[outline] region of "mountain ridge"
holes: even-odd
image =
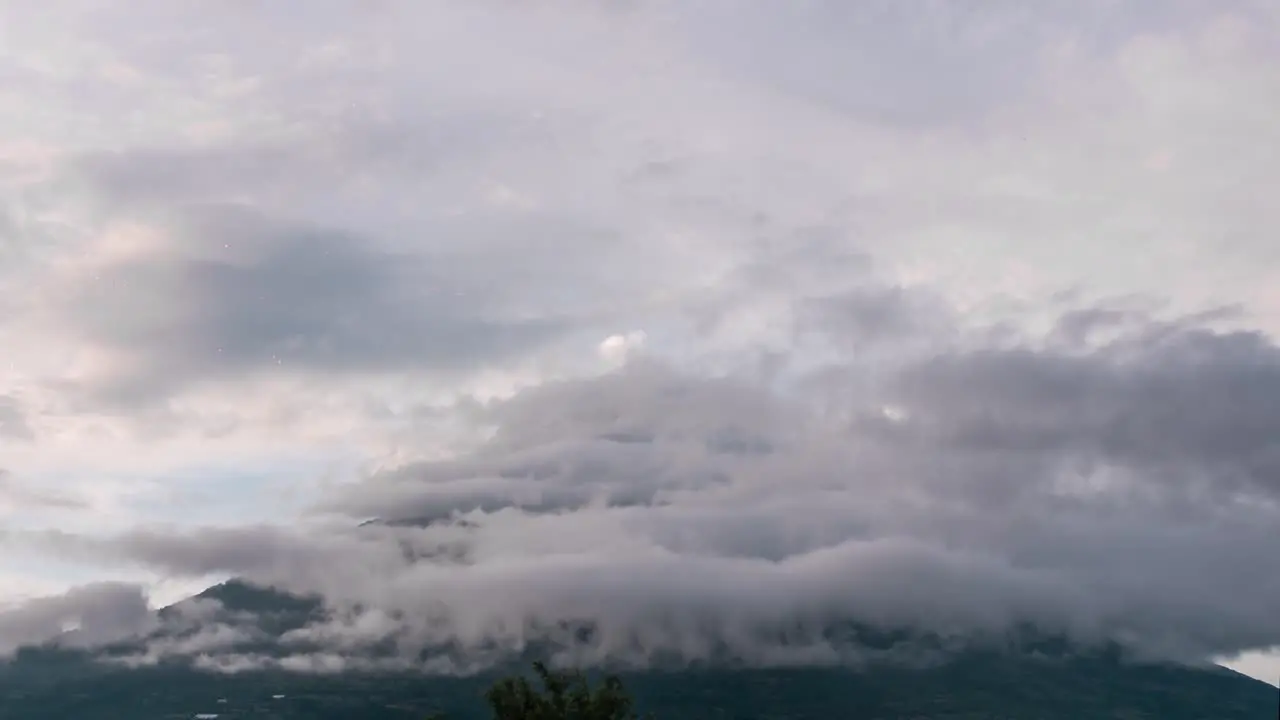
[[[1136,661],[1115,644],[1084,650],[1064,639],[1024,629],[1009,635],[1005,644],[988,642],[955,649],[935,663],[896,663],[888,652],[861,666],[762,667],[728,663],[674,663],[647,669],[595,667],[588,674],[616,669],[635,694],[642,710],[654,712],[660,720],[860,717],[865,718],[1088,718],[1194,720],[1257,718],[1276,711],[1276,688],[1219,666],[1197,668]],[[130,667],[120,662],[147,645],[132,639],[96,652],[57,644],[25,649],[0,669],[0,720],[157,718],[208,713],[222,717],[331,718],[422,718],[427,712],[444,711],[458,720],[481,717],[480,691],[501,674],[521,671],[542,647],[465,676],[431,675],[420,668],[312,667],[308,673],[284,665],[219,672],[198,658],[159,657]],[[156,615],[180,619],[195,606],[205,618],[253,616],[264,631],[244,638],[244,646],[265,653],[280,651],[279,639],[323,611],[320,597],[299,596],[233,579],[158,611]],[[907,642],[933,641],[907,629],[878,629],[864,626],[841,629],[865,647],[889,652]],[[204,629],[197,623],[173,625],[161,639],[177,643],[197,636]],[[102,663],[103,656],[115,656],[116,663]]]

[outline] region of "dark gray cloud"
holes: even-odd
[[[75,587],[62,594],[32,598],[0,612],[0,662],[21,647],[51,642],[65,648],[93,648],[115,643],[132,651],[123,653],[116,651],[110,661],[133,666],[151,664],[175,657],[191,658],[213,654],[262,639],[264,632],[254,624],[257,619],[251,614],[229,611],[219,601],[205,598],[189,598],[159,611],[149,605],[143,586],[127,583],[97,583]]]
[[[395,531],[376,529],[357,533],[350,528],[329,528],[321,533],[330,537],[324,541],[307,532],[265,526],[253,527],[213,528],[187,533],[159,530],[138,529],[120,536],[113,542],[96,548],[73,536],[65,535],[48,536],[50,540],[72,554],[103,559],[124,558],[161,570],[167,575],[197,577],[227,572],[229,568],[244,576],[265,581],[288,580],[287,587],[320,586],[332,592],[337,588],[328,584],[334,559],[342,557],[355,572],[375,575],[389,566],[399,566],[404,560],[401,548],[395,544]]]
[[[583,506],[591,503],[651,505],[667,494],[699,490],[731,481],[731,471],[770,455],[794,430],[777,402],[733,381],[704,381],[679,375],[668,367],[641,359],[617,374],[598,380],[572,380],[540,387],[486,409],[479,420],[496,428],[493,437],[469,457],[451,461],[413,463],[381,474],[372,484],[353,487],[331,503],[332,508],[393,521],[435,517],[470,508],[496,509],[512,505],[546,509]]]
[[[25,411],[16,399],[10,396],[0,395],[0,438],[5,438],[21,440],[35,440],[35,433],[28,423]]]
[[[185,212],[171,226],[173,236],[160,248],[112,262],[73,288],[58,310],[75,335],[122,358],[122,365],[95,390],[116,401],[144,400],[170,393],[191,382],[265,372],[375,372],[407,369],[447,372],[481,367],[532,350],[565,329],[558,317],[516,317],[496,303],[503,291],[486,292],[484,271],[455,256],[407,255],[338,231],[273,221],[243,207],[205,206]]]
[[[1244,493],[1280,494],[1280,444],[1275,433],[1280,424],[1280,351],[1266,336],[1253,332],[1221,332],[1172,324],[1153,324],[1093,349],[1049,351],[1029,347],[983,350],[934,357],[901,373],[887,399],[902,408],[909,418],[885,437],[907,449],[916,444],[967,453],[997,453],[1005,457],[1050,458],[1077,463],[1081,472],[1100,467],[1121,468],[1163,486],[1165,491]],[[1015,493],[1025,481],[1006,489]]]
[[[132,636],[150,630],[155,620],[148,606],[145,594],[140,586],[120,583],[97,583],[74,588],[63,595],[33,599],[0,613],[0,657],[22,646],[40,643],[56,637],[71,645],[90,647]]]
[[[230,573],[326,596],[337,614],[300,634],[346,657],[396,634],[405,653],[449,642],[485,654],[520,647],[536,626],[563,620],[590,622],[602,632],[577,658],[640,661],[665,653],[701,658],[725,649],[757,663],[848,661],[819,631],[799,645],[781,646],[770,630],[794,621],[821,628],[843,619],[954,632],[1000,632],[1027,623],[1087,640],[1116,639],[1162,657],[1192,660],[1280,644],[1280,576],[1270,572],[1280,512],[1275,463],[1280,352],[1257,334],[1213,330],[1197,320],[1129,319],[1126,330],[1106,342],[989,344],[989,334],[970,335],[968,346],[941,345],[863,383],[824,370],[805,390],[826,387],[820,401],[752,378],[692,375],[643,356],[602,377],[546,384],[480,408],[476,419],[493,429],[487,440],[454,459],[411,462],[336,493],[325,511],[430,523],[422,527],[370,525],[343,531],[272,528],[135,532],[100,542],[64,537],[52,544],[82,555],[137,562],[173,575]]]

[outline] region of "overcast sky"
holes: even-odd
[[[107,636],[144,626],[145,611],[233,574],[327,595],[345,615],[312,633],[343,653],[386,634],[501,642],[521,619],[592,619],[612,633],[602,652],[698,651],[708,637],[764,659],[785,660],[741,630],[798,616],[991,629],[1025,621],[1087,637],[1116,637],[1178,657],[1250,654],[1240,667],[1274,682],[1280,663],[1255,652],[1280,644],[1280,134],[1280,12],[1272,1],[668,1],[315,0],[299,6],[255,0],[0,0],[0,608],[0,654],[76,623]],[[352,528],[370,518],[434,523],[423,528]]]

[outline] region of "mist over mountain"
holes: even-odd
[[[461,658],[478,659],[475,650],[446,645],[422,650],[416,662],[408,662],[392,640],[345,657],[326,653],[313,636],[296,634],[325,616],[323,601],[230,581],[160,611],[150,634],[87,650],[72,631],[41,648],[27,647],[0,667],[0,717],[36,720],[72,715],[92,719],[118,717],[158,718],[199,713],[229,718],[264,714],[279,718],[406,718],[444,711],[456,718],[482,718],[481,690],[502,675],[524,672],[532,661],[580,662],[583,650],[597,643],[594,627],[527,628],[524,645],[488,655],[489,663],[463,666]],[[816,632],[840,657],[793,657],[780,661],[783,649],[803,650],[812,640],[802,628],[783,629],[773,640],[773,657],[744,658],[724,644],[693,660],[675,655],[648,657],[643,665],[609,660],[591,670],[619,672],[643,708],[665,718],[814,718],[851,713],[864,718],[913,716],[1043,718],[1252,718],[1275,709],[1276,688],[1216,666],[1195,668],[1137,658],[1118,644],[1085,646],[1026,627],[997,635],[944,637],[907,628],[884,629],[848,623]]]
[[[95,563],[140,563],[172,577],[222,573],[325,599],[333,613],[299,633],[339,654],[394,640],[406,654],[443,642],[474,650],[521,647],[528,627],[590,623],[600,658],[672,653],[695,659],[722,645],[745,657],[769,658],[775,635],[789,628],[812,659],[835,657],[818,632],[832,622],[848,621],[942,633],[999,633],[1025,624],[1086,643],[1117,641],[1151,656],[1195,663],[1280,641],[1280,622],[1269,603],[1280,577],[1255,571],[1270,561],[1273,501],[1270,387],[1280,388],[1280,351],[1260,336],[1207,330],[1191,320],[1164,323],[1130,317],[1136,327],[1104,346],[937,350],[893,373],[880,389],[860,389],[845,372],[824,374],[807,402],[744,381],[694,377],[645,358],[593,379],[556,382],[477,409],[495,429],[486,439],[448,460],[409,462],[335,491],[322,510],[354,518],[378,515],[383,523],[330,520],[308,525],[130,531],[91,539],[50,530],[21,537]],[[46,617],[53,624],[80,611],[85,636],[143,622],[142,592],[108,584],[18,609],[11,626],[32,628],[27,618]]]
[[[639,674],[702,672],[802,678],[940,678],[938,689],[1033,673],[1027,687],[1142,687],[1198,713],[1230,664],[1260,678],[1280,678],[1280,439],[1280,203],[1280,16],[1268,1],[804,2],[317,0],[306,11],[255,2],[0,0],[0,660],[12,674],[51,672],[46,698],[116,691],[171,672],[198,687],[285,677],[315,690],[390,676],[466,682],[534,659]],[[60,691],[61,661],[69,673],[104,685]],[[1198,701],[1172,691],[1178,677],[1205,691]]]

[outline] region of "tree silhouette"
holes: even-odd
[[[633,709],[633,700],[617,676],[607,676],[594,688],[580,671],[552,671],[540,662],[534,662],[533,669],[542,686],[538,688],[525,675],[502,678],[484,694],[494,720],[641,720]],[[438,715],[428,720],[443,720]]]
[[[592,688],[586,677],[579,671],[551,671],[540,661],[532,666],[543,687],[540,691],[524,676],[506,678],[493,685],[485,696],[492,711],[494,720],[639,720],[633,709],[633,700],[616,676],[607,676],[598,687]]]

